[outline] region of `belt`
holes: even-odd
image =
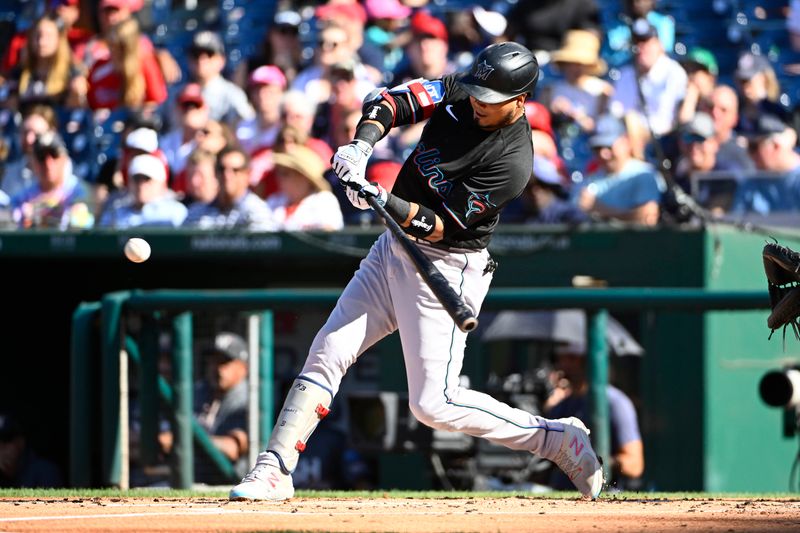
[[[456,253],[473,253],[480,252],[480,249],[471,249],[452,247],[432,242],[416,237],[410,235],[406,235],[411,241],[416,243],[425,245],[437,249],[449,252]]]

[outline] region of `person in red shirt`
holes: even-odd
[[[142,53],[140,46],[140,33],[138,24],[135,19],[130,18],[123,21],[111,29],[108,38],[110,55],[108,59],[100,60],[93,65],[88,75],[89,87],[87,98],[89,106],[92,110],[103,109],[115,109],[123,107],[135,109],[145,106],[154,107],[166,100],[167,90],[163,75],[156,59],[152,53]]]
[[[73,59],[78,63],[82,63],[87,43],[92,38],[92,32],[83,28],[75,27],[80,17],[80,0],[52,0],[49,4],[49,10],[45,15],[55,15],[61,20],[66,31],[66,37],[73,54]],[[7,73],[12,71],[23,58],[28,38],[28,29],[18,33],[12,37],[0,63],[0,72]]]
[[[12,71],[9,81],[19,104],[43,102],[56,106],[65,106],[76,107],[82,105],[86,92],[86,80],[79,65],[74,62],[67,39],[65,28],[55,13],[49,13],[36,20],[29,30],[24,54],[18,66]]]

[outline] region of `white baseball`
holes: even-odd
[[[140,263],[145,261],[151,256],[151,248],[148,242],[141,238],[130,238],[126,243],[124,249],[124,253],[129,260],[136,263]]]

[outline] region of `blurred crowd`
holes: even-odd
[[[786,62],[800,47],[800,2],[785,2],[773,21],[770,0],[762,8],[786,43],[780,58],[747,39],[715,41],[698,21],[719,22],[719,34],[744,1],[720,0],[702,9],[682,0],[540,0],[495,1],[353,0],[259,2],[254,0],[50,0],[43,2],[18,0],[12,27],[2,36],[0,78],[0,228],[115,229],[138,227],[238,228],[260,231],[335,230],[378,223],[371,212],[353,209],[329,168],[335,148],[352,140],[365,98],[376,88],[396,86],[418,78],[434,79],[466,68],[479,50],[496,41],[515,40],[535,51],[542,70],[538,87],[525,106],[535,152],[528,190],[505,211],[503,223],[578,224],[615,221],[647,225],[746,215],[766,217],[800,211],[800,163],[793,97],[780,87],[795,66]],[[423,124],[395,129],[376,145],[367,177],[390,190],[399,169],[418,141]],[[679,38],[691,21],[696,29]]]

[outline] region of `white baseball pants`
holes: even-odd
[[[387,335],[399,328],[407,374],[410,410],[419,421],[435,429],[461,432],[486,439],[516,450],[526,450],[548,458],[556,454],[560,447],[563,434],[562,423],[544,419],[503,403],[486,394],[458,386],[467,334],[459,329],[423,280],[398,241],[387,231],[380,236],[343,292],[327,321],[315,337],[301,375],[328,389],[335,395],[347,370],[365,350]],[[460,254],[420,244],[421,248],[477,316],[492,279],[492,273],[483,274],[490,256],[486,250]]]

